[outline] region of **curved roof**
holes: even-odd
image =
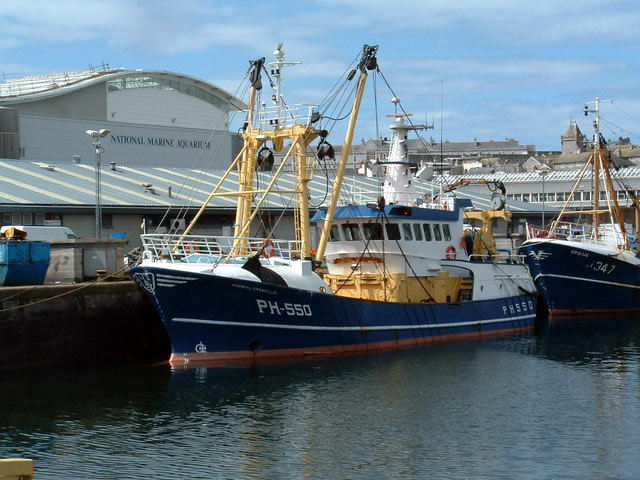
[[[29,102],[62,95],[99,83],[109,80],[134,75],[146,75],[184,81],[197,86],[228,103],[234,108],[240,110],[244,110],[248,107],[244,102],[226,91],[208,82],[188,75],[162,70],[147,70],[141,69],[131,70],[123,68],[112,69],[106,68],[100,70],[92,69],[75,72],[67,72],[30,76],[7,80],[0,84],[0,102],[7,104]]]

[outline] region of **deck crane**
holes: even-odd
[[[465,237],[470,236],[473,240],[472,253],[480,255],[497,255],[497,248],[493,234],[493,220],[497,218],[501,218],[507,222],[509,232],[512,216],[511,211],[505,210],[506,189],[502,181],[496,180],[472,179],[463,179],[442,187],[442,192],[447,193],[453,191],[460,187],[471,185],[486,185],[492,193],[491,200],[491,210],[476,211],[472,210],[464,211],[465,219],[478,220],[483,224],[478,232],[473,231],[473,229],[465,231]],[[471,245],[464,245],[469,252]]]

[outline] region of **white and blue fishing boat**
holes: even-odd
[[[393,136],[384,170],[384,190],[377,200],[367,204],[340,204],[340,196],[356,120],[369,72],[380,72],[376,61],[377,47],[365,45],[354,69],[345,76],[345,85],[356,78],[352,110],[329,204],[310,217],[308,184],[314,164],[334,151],[326,140],[327,131],[314,126],[323,116],[317,107],[305,111],[280,103],[280,74],[285,63],[280,49],[271,70],[276,82],[274,117],[256,102],[264,59],[252,62],[249,108],[244,128],[244,147],[208,198],[234,194],[238,199],[233,237],[191,236],[190,230],[208,203],[201,209],[183,235],[143,234],[144,253],[142,262],[132,269],[134,278],[154,304],[166,326],[172,346],[171,363],[361,352],[517,333],[533,329],[536,312],[536,294],[530,273],[520,257],[497,252],[491,233],[493,218],[508,218],[506,211],[478,211],[452,196],[426,197],[417,193],[412,186],[415,168],[407,161],[405,143],[408,132],[425,126],[405,124],[408,114],[394,114]],[[267,195],[291,193],[295,203],[295,241],[251,237],[250,230]],[[259,188],[254,182],[256,171],[273,166],[273,157],[265,148],[267,143],[284,154],[267,187]],[[291,165],[297,182],[289,190],[274,188],[286,165]],[[236,193],[220,192],[222,183],[236,167],[240,184]],[[464,229],[465,219],[486,220],[474,239]],[[318,243],[312,246],[312,221],[322,231]],[[310,153],[310,142],[319,137],[321,142],[314,154]]]
[[[549,230],[528,228],[529,237],[520,247],[519,252],[525,255],[536,285],[551,315],[572,315],[582,313],[592,314],[640,311],[640,255],[637,248],[637,231],[632,224],[626,223],[619,199],[629,195],[631,211],[635,213],[636,225],[640,224],[640,202],[633,191],[616,174],[617,169],[599,131],[599,112],[600,100],[596,98],[594,109],[585,108],[585,114],[595,113],[592,151],[558,217],[553,221]],[[578,193],[584,190],[590,191],[591,205],[587,208],[580,204],[576,209]],[[591,220],[587,222],[568,222],[564,219],[570,215],[585,216]]]

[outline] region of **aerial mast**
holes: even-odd
[[[272,100],[276,107],[276,118],[280,125],[281,124],[282,98],[281,92],[282,74],[281,72],[283,67],[292,66],[300,64],[301,62],[284,62],[285,53],[283,49],[283,43],[279,42],[273,52],[276,58],[276,62],[271,62],[268,64],[272,67],[269,74],[275,79],[275,93],[272,98]]]

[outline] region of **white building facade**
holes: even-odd
[[[124,165],[175,167],[225,168],[239,149],[240,140],[237,134],[229,131],[230,113],[246,108],[243,102],[213,84],[186,75],[164,71],[113,69],[98,70],[37,76],[8,80],[0,85],[0,106],[16,110],[19,118],[19,130],[15,136],[18,146],[18,159],[50,163],[67,162],[93,164],[95,156],[94,148],[85,130],[108,129],[112,133],[102,141],[104,147],[103,162]]]

